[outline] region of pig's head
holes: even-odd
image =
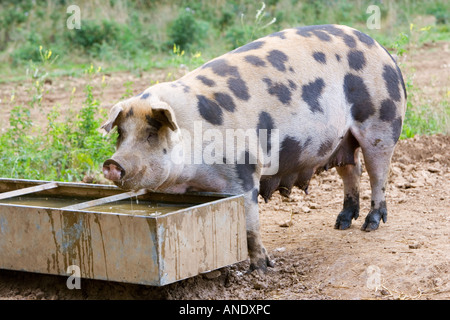
[[[129,190],[136,190],[144,188],[156,190],[167,187],[174,183],[181,171],[181,165],[172,159],[173,151],[181,145],[181,135],[172,108],[166,103],[156,98],[150,99],[143,99],[136,97],[119,103],[111,108],[109,118],[102,128],[108,133],[116,126],[119,135],[115,154],[103,163],[103,172],[105,177],[115,183],[118,187]]]

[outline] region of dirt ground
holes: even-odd
[[[155,287],[82,279],[80,290],[69,290],[66,286],[66,277],[44,275],[5,270],[0,270],[0,299],[14,300],[21,299],[391,299],[450,299],[450,135],[435,135],[418,137],[400,141],[393,158],[387,191],[388,221],[374,232],[363,232],[360,228],[370,207],[370,190],[368,174],[364,171],[361,184],[361,205],[360,216],[348,230],[334,230],[333,225],[343,203],[343,185],[334,168],[313,178],[309,188],[309,196],[296,188],[289,199],[283,199],[277,193],[267,205],[260,198],[261,230],[264,243],[276,265],[265,274],[246,273],[249,265],[247,261],[163,287]],[[432,104],[448,94],[450,57],[448,42],[422,48],[407,59],[404,73],[414,74],[414,84],[419,87],[422,96]],[[167,79],[167,71],[138,78],[128,74],[111,75],[102,94],[102,102],[105,107],[117,101],[124,92],[123,81],[133,81],[133,92],[139,93],[153,81]],[[47,110],[56,104],[64,104],[73,86],[77,87],[74,105],[82,100],[83,79],[67,79],[47,84],[53,87],[51,92],[43,98],[43,109]],[[2,84],[0,88],[0,99],[9,99],[11,89],[15,90],[16,99],[26,99],[27,84]],[[1,111],[2,128],[6,123],[8,109],[4,107]],[[182,73],[174,70],[174,78]]]

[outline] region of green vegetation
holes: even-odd
[[[445,0],[418,1],[414,0],[383,1],[379,0],[267,0],[263,3],[247,0],[214,1],[196,0],[142,0],[76,1],[81,11],[81,29],[68,29],[65,22],[71,17],[66,8],[74,3],[67,0],[36,1],[32,0],[2,0],[0,7],[0,84],[20,81],[29,85],[29,103],[16,103],[14,91],[10,92],[10,101],[0,96],[0,115],[5,117],[4,104],[10,105],[9,126],[0,130],[0,177],[77,181],[87,175],[96,178],[100,173],[100,164],[113,152],[116,138],[114,134],[103,137],[97,130],[106,117],[106,111],[100,108],[99,96],[94,96],[93,80],[117,71],[127,71],[135,74],[182,66],[193,69],[206,61],[264,35],[290,27],[328,23],[347,24],[368,33],[400,58],[414,48],[430,42],[450,40],[450,3]],[[409,75],[405,78],[409,98],[406,118],[401,138],[412,137],[417,134],[448,133],[450,113],[448,92],[438,106],[431,106],[423,99],[412,99],[420,97],[420,90],[414,87],[413,77]],[[73,94],[68,96],[65,108],[56,105],[47,115],[47,122],[42,128],[33,122],[32,111],[40,110],[46,81],[57,82],[61,74],[87,78],[84,90],[85,99],[81,108],[73,106]],[[369,14],[365,11],[369,5],[379,5],[381,16],[381,29],[368,30],[366,23]],[[133,95],[133,83],[129,81],[124,84],[122,99]],[[433,21],[416,26],[417,16],[435,17]],[[169,72],[167,79],[173,77]]]
[[[34,68],[32,73],[34,82],[32,97],[28,105],[17,105],[13,107],[9,120],[10,127],[0,136],[0,176],[5,177],[65,181],[80,181],[86,176],[95,181],[101,163],[114,152],[114,145],[117,135],[113,134],[105,137],[97,130],[106,117],[106,110],[99,109],[99,102],[93,95],[91,82],[100,72],[101,68],[95,69],[92,64],[85,72],[88,81],[85,87],[85,100],[80,111],[76,114],[71,110],[65,110],[65,117],[61,120],[61,112],[59,107],[54,107],[47,115],[47,124],[46,128],[34,127],[30,111],[35,108],[41,108],[41,103],[44,92],[42,86],[48,74],[45,70],[55,59],[51,60],[51,51],[42,52],[42,47],[39,51],[42,59],[41,63],[33,63]]]
[[[377,39],[380,43],[389,48],[401,31],[410,36],[410,25],[415,17],[421,15],[433,15],[436,22],[418,42],[450,39],[449,21],[450,3],[445,0],[432,0],[428,1],[410,0],[383,1],[379,0],[302,0],[267,0],[262,10],[262,2],[246,0],[215,1],[195,0],[162,1],[158,0],[113,0],[96,2],[84,0],[77,1],[81,14],[81,29],[69,29],[65,24],[72,14],[67,12],[67,7],[73,3],[67,0],[34,1],[30,0],[5,0],[0,3],[0,70],[4,76],[12,76],[31,61],[40,61],[38,46],[52,49],[60,58],[53,71],[61,69],[79,74],[91,63],[104,66],[108,71],[137,69],[150,70],[156,67],[163,68],[171,64],[170,53],[174,44],[187,51],[203,51],[206,61],[263,35],[289,27],[314,24],[333,23],[344,24],[356,27]],[[380,30],[367,30],[366,21],[369,16],[366,12],[368,5],[379,5],[382,21]]]

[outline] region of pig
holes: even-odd
[[[362,171],[360,156],[362,152],[371,187],[371,207],[361,228],[364,232],[375,230],[387,219],[386,186],[391,158],[400,135],[406,110],[406,90],[401,72],[394,59],[383,46],[363,32],[343,25],[315,25],[282,30],[249,43],[210,61],[175,81],[153,85],[140,94],[117,104],[111,108],[109,117],[102,127],[107,133],[117,126],[118,136],[116,153],[102,165],[104,176],[121,188],[128,190],[147,189],[151,191],[178,193],[190,191],[205,191],[245,195],[247,241],[251,270],[265,271],[274,264],[261,240],[258,201],[259,194],[267,202],[276,190],[288,198],[294,185],[306,192],[313,174],[335,167],[344,184],[344,202],[334,227],[346,230],[359,215],[360,178]],[[237,139],[225,141],[228,130],[249,133],[249,138],[238,147]],[[215,161],[200,156],[208,153]]]

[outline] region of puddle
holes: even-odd
[[[161,203],[159,202],[141,201],[136,202],[136,200],[128,201],[124,200],[124,201],[115,202],[97,206],[84,209],[90,211],[103,212],[118,213],[134,215],[140,215],[155,216],[167,213],[193,206],[188,204]]]
[[[133,215],[138,215],[155,216],[186,208],[195,205],[193,204],[167,203],[137,200],[135,199],[128,199],[91,207],[81,210],[84,211],[90,211],[110,213],[117,213]],[[56,208],[61,208],[73,205],[94,199],[78,199],[49,197],[34,197],[21,196],[0,200],[0,203],[9,204],[13,204],[25,206],[32,206]]]
[[[52,208],[61,208],[67,206],[73,205],[81,202],[88,201],[84,199],[83,200],[77,199],[66,198],[48,197],[38,197],[20,196],[17,197],[9,198],[1,200],[0,199],[0,203],[9,204],[13,204],[27,206],[49,207]]]

